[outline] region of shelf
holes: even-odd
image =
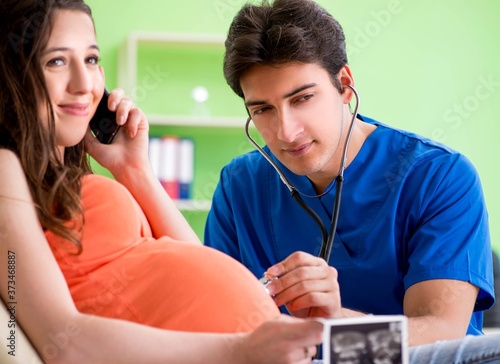
[[[137,31],[129,33],[128,42],[132,44],[143,43],[162,43],[201,44],[211,44],[220,45],[221,49],[224,46],[225,36],[218,34],[204,34],[182,33],[174,33],[152,32]]]
[[[149,45],[147,44],[160,45],[178,45],[192,47],[196,48],[201,47],[213,47],[220,48],[222,53],[224,50],[224,37],[217,35],[195,34],[156,33],[152,32],[131,32],[126,41],[119,50],[118,79],[118,85],[124,90],[126,95],[133,95],[136,85],[136,80],[138,60],[138,48],[140,44]]]
[[[120,48],[118,67],[118,85],[147,115],[151,125],[182,125],[212,127],[242,127],[247,116],[241,99],[228,86],[223,76],[222,68],[225,37],[221,35],[143,32],[132,32]],[[197,87],[205,88],[208,93],[206,102],[198,103],[193,99],[193,93]]]
[[[205,117],[185,116],[163,115],[151,114],[146,117],[151,125],[179,126],[209,127],[236,128],[243,128],[246,121],[246,118],[228,117]],[[252,122],[249,127],[255,127]]]
[[[194,179],[192,185],[192,200],[175,200],[176,206],[183,212],[187,212],[190,220],[197,221],[211,208],[211,198],[218,181],[220,170],[234,155],[243,153],[251,147],[247,140],[243,129],[247,118],[243,102],[230,88],[225,81],[222,68],[224,53],[225,35],[195,34],[184,34],[139,31],[130,33],[120,48],[118,64],[118,85],[146,115],[151,128],[150,135],[157,136],[172,134],[191,139],[195,142]],[[195,93],[205,88],[206,94]]]
[[[207,200],[175,200],[175,203],[179,210],[186,211],[209,211],[211,207],[211,201]]]

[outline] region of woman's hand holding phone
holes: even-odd
[[[96,139],[100,142],[104,144],[111,144],[114,137],[120,128],[120,126],[116,121],[116,112],[109,109],[108,105],[109,93],[105,88],[104,93],[99,103],[95,113],[89,123],[91,131]]]
[[[116,89],[109,93],[105,92],[95,115],[92,119],[85,137],[85,146],[88,153],[101,165],[106,168],[113,174],[122,172],[124,168],[142,169],[149,164],[148,152],[149,132],[149,126],[144,114],[139,108],[135,107],[132,100],[124,95],[123,89]],[[104,144],[107,140],[110,144]]]

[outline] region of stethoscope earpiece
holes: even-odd
[[[356,92],[356,91],[353,86],[349,85],[345,84],[347,85],[342,85],[342,94],[346,89],[346,87],[350,89],[354,92]]]

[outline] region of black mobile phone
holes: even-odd
[[[95,114],[89,123],[91,130],[93,134],[101,143],[106,144],[110,144],[121,126],[116,123],[116,112],[108,110],[108,101],[109,93],[105,88],[103,96],[99,103]]]

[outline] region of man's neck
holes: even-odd
[[[347,151],[345,169],[349,166],[355,158],[361,149],[364,143],[371,134],[376,129],[376,125],[368,123],[356,118],[354,122],[353,128]],[[313,176],[308,176],[317,194],[323,193],[328,186],[338,175],[340,171],[341,160],[347,135],[347,131],[346,134],[342,139],[339,150],[341,154],[337,159],[338,161],[331,173],[326,173],[312,177]]]

